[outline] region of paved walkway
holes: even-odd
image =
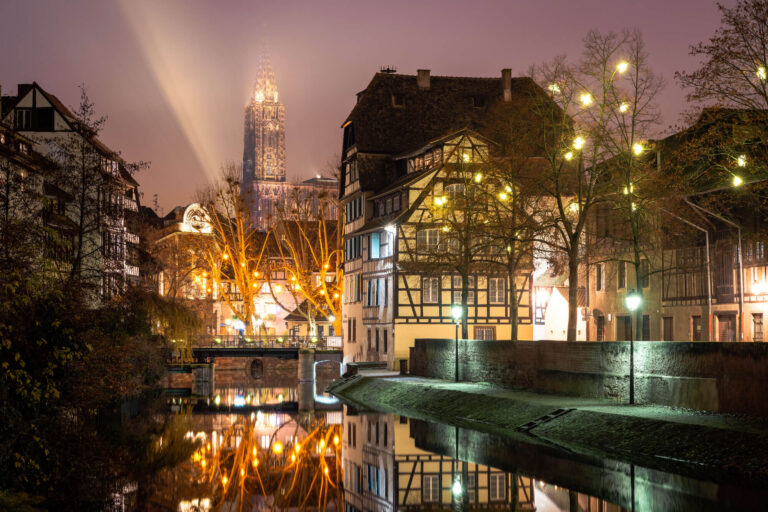
[[[329,388],[331,392],[346,400],[371,409],[518,438],[525,442],[544,444],[582,455],[616,459],[665,470],[681,473],[694,469],[699,474],[703,469],[719,479],[747,477],[768,483],[768,421],[659,406],[618,404],[609,400],[583,398],[498,388],[483,384],[455,382],[406,376],[384,370],[369,370],[349,378],[342,378]],[[551,415],[556,409],[573,409],[560,417]]]

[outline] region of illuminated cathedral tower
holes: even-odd
[[[260,57],[256,80],[253,93],[245,109],[243,171],[242,187],[249,199],[253,222],[258,229],[267,229],[277,218],[278,208],[285,204],[286,196],[291,201],[298,201],[310,207],[312,215],[318,215],[320,206],[328,203],[322,199],[337,194],[338,182],[333,178],[325,178],[318,175],[314,178],[293,184],[286,182],[285,149],[285,117],[284,106],[278,102],[278,94],[271,64],[268,58]],[[326,212],[329,218],[336,218],[337,213],[334,206],[333,212]]]
[[[284,107],[278,100],[278,94],[271,63],[268,58],[261,56],[259,62],[253,93],[245,109],[243,171],[243,189],[252,193],[254,221],[259,225],[264,225],[273,214],[276,204],[282,199],[286,177],[285,158],[285,114]]]

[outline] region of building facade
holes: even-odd
[[[765,248],[768,238],[768,227],[765,223],[765,206],[759,198],[762,179],[746,179],[749,174],[758,175],[765,166],[764,148],[768,135],[768,125],[761,112],[722,109],[705,109],[695,123],[686,129],[654,143],[650,156],[664,172],[681,172],[679,166],[702,184],[674,211],[659,212],[666,230],[663,245],[647,249],[641,260],[639,280],[628,252],[623,258],[591,264],[584,270],[588,271],[590,340],[602,341],[629,340],[631,326],[634,339],[669,341],[764,341],[763,318],[768,312],[768,259]],[[640,313],[631,319],[625,303],[626,296],[632,289],[642,294]],[[597,219],[593,235],[598,239],[605,234],[604,223]],[[731,169],[733,174],[717,175],[715,168]]]
[[[141,251],[138,219],[139,203],[138,184],[117,152],[109,148],[94,135],[93,131],[55,96],[36,84],[19,84],[16,96],[2,96],[2,121],[16,133],[32,141],[35,151],[53,163],[46,176],[43,192],[48,198],[49,218],[69,227],[63,231],[68,249],[61,257],[68,260],[66,265],[74,265],[85,283],[90,285],[92,303],[123,293],[126,283],[138,284],[140,277],[139,264]]]
[[[441,245],[441,221],[434,208],[457,190],[450,177],[460,165],[491,166],[496,145],[483,132],[489,133],[488,119],[518,115],[538,86],[527,78],[512,78],[510,70],[503,70],[499,78],[431,77],[429,70],[420,70],[417,76],[377,73],[365,90],[358,94],[358,102],[344,124],[340,194],[345,226],[344,300],[343,313],[345,361],[383,360],[392,367],[409,358],[409,350],[416,338],[453,338],[457,330],[451,314],[452,306],[461,302],[462,277],[446,269],[436,273],[428,268],[430,259],[454,248],[450,243]],[[510,339],[510,278],[492,265],[472,264],[466,310],[470,339]],[[516,275],[519,339],[533,338],[532,267]]]

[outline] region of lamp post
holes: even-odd
[[[630,332],[630,377],[629,400],[630,405],[634,405],[634,350],[632,326],[632,317],[635,311],[641,305],[641,297],[634,289],[629,292],[625,298],[625,302],[627,307],[630,312],[629,320]]]
[[[458,351],[458,328],[460,323],[463,316],[463,310],[462,306],[454,305],[451,310],[451,314],[454,320],[455,324],[455,382],[458,382],[458,370],[459,366]]]

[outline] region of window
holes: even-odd
[[[488,304],[503,304],[505,301],[505,278],[497,277],[492,278],[488,278]]]
[[[385,355],[388,351],[388,332],[385,328],[382,333],[383,339],[383,349],[382,351]],[[386,429],[385,431],[385,440],[386,438]]]
[[[477,500],[477,473],[471,473],[466,476],[468,476],[467,487],[468,501],[471,503],[475,503]]]
[[[371,233],[369,237],[369,259],[378,259],[380,256],[380,244],[381,246],[380,237],[380,233]]]
[[[431,252],[436,250],[439,242],[439,231],[435,228],[431,228],[429,229],[422,229],[417,232],[417,252]]]
[[[422,480],[422,502],[427,503],[439,502],[440,492],[439,475],[423,475]]]
[[[378,282],[378,292],[380,296],[377,301],[377,305],[380,304],[387,307],[388,297],[388,278],[381,278]]]
[[[380,348],[380,332],[378,328],[376,328],[375,331],[375,348],[376,352],[379,352]],[[377,440],[378,438],[378,423],[377,426],[377,431],[376,429],[377,435]]]
[[[595,266],[595,291],[602,291],[604,288],[604,264],[600,263]]]
[[[453,183],[445,186],[445,192],[449,199],[453,200],[457,197],[464,195],[465,187],[464,189],[464,184],[460,183]]]
[[[453,276],[453,304],[462,304],[462,276]],[[475,280],[474,276],[468,276],[468,287],[467,304],[471,305],[475,305]]]
[[[753,316],[753,341],[763,341],[763,313],[754,313]]]
[[[495,328],[491,326],[475,326],[474,329],[474,339],[479,340],[495,340]]]
[[[436,277],[422,277],[422,303],[429,304],[435,304],[439,302],[439,286],[440,278]]]
[[[32,109],[22,108],[17,108],[16,111],[16,129],[21,130],[30,130],[32,127]]]
[[[392,94],[392,106],[401,108],[405,106],[405,99],[403,94],[395,93],[397,94]]]
[[[394,234],[387,231],[385,231],[381,234],[380,251],[380,257],[383,258],[391,257],[393,253],[394,239]]]
[[[640,279],[642,288],[649,288],[649,263],[647,259],[643,259],[640,263]]]
[[[377,284],[377,279],[371,279],[367,281],[367,289],[366,306],[370,307],[378,305]]]
[[[669,316],[665,316],[662,320],[663,341],[673,341],[673,317]]]
[[[506,499],[506,474],[500,473],[492,473],[489,477],[489,499],[492,501],[502,501]]]
[[[618,262],[617,274],[618,280],[618,289],[622,289],[626,288],[626,262]]]
[[[649,315],[642,315],[642,341],[650,341],[650,322]]]

